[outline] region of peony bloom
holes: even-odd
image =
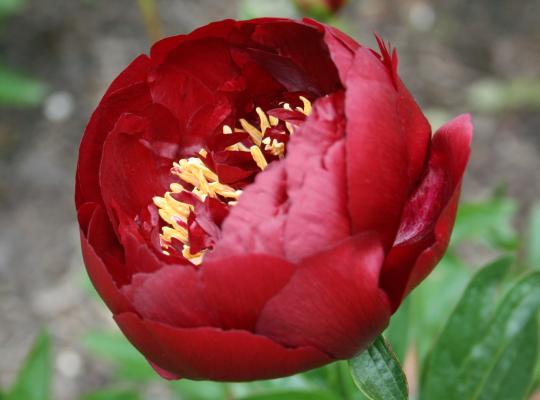
[[[163,377],[238,381],[280,377],[351,357],[363,349],[384,329],[405,295],[426,277],[444,253],[453,225],[463,173],[468,159],[472,127],[468,116],[461,116],[445,125],[432,137],[429,124],[397,74],[397,56],[380,43],[380,55],[337,30],[310,20],[301,22],[270,18],[239,22],[228,20],[211,24],[189,34],[167,38],[154,45],[149,56],[140,55],[112,83],[91,118],[80,146],[76,185],[76,200],[84,259],[90,278],[123,332]]]

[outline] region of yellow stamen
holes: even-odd
[[[259,106],[258,108],[257,106],[256,111],[260,119],[260,126],[262,134],[264,135],[265,131],[270,127],[270,123],[267,116]]]
[[[271,142],[270,137],[268,137],[262,140],[263,144],[265,144],[265,148],[264,146],[265,151],[269,151],[272,155],[277,156],[280,158],[283,158],[285,153],[285,144],[282,142],[280,142],[274,138]]]
[[[233,151],[244,151],[248,152],[249,150],[249,148],[242,143],[240,142],[236,143],[225,148],[226,150]]]
[[[303,104],[303,109],[298,110],[307,116],[309,116],[310,115],[312,111],[312,107],[311,103],[308,99],[303,96],[301,96],[299,97]]]
[[[254,143],[259,147],[261,142],[263,135],[264,134],[246,120],[244,119],[240,119],[239,121],[244,130],[246,131]]]
[[[257,165],[261,170],[264,170],[267,166],[268,165],[266,160],[260,148],[260,147],[254,145],[250,147],[250,150],[251,154]]]
[[[278,125],[279,123],[279,119],[276,117],[270,115],[269,118],[270,125],[274,127]]]
[[[193,254],[190,252],[190,248],[188,245],[184,245],[182,252],[182,255],[187,259],[193,264],[195,265],[199,265],[202,263],[202,259],[204,254],[204,252],[200,252]]]
[[[204,158],[206,158],[207,154],[208,154],[206,150],[205,149],[201,149],[198,153],[200,155]]]
[[[191,253],[187,224],[190,214],[194,209],[193,205],[176,200],[173,196],[187,190],[184,184],[175,182],[170,184],[169,191],[161,197],[157,196],[152,199],[158,210],[159,215],[167,225],[162,228],[160,239],[163,254],[171,255],[172,241],[176,240],[183,244],[181,254],[194,265],[200,265],[207,249],[201,251],[197,253]],[[243,190],[236,189],[219,181],[219,176],[206,165],[203,160],[208,156],[208,150],[201,148],[197,156],[179,160],[173,163],[171,173],[176,176],[184,183],[193,186],[191,193],[203,202],[209,197],[220,200],[230,206],[235,206]],[[249,146],[240,141],[225,148],[229,151],[242,151],[249,152],[258,167],[263,170],[269,165],[264,153],[264,151],[282,159],[285,155],[285,143],[264,136],[269,127],[279,127],[281,121],[275,117],[267,114],[258,106],[255,110],[259,118],[259,127],[254,126],[245,119],[238,119],[242,128],[223,125],[222,129],[223,134],[242,133],[247,133],[253,145]],[[310,102],[306,97],[300,96],[303,106],[295,109],[309,116],[313,109]],[[284,121],[285,129],[290,134],[294,134],[294,128],[291,123]],[[282,103],[282,107],[292,111],[290,103]]]

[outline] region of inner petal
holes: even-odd
[[[268,164],[285,157],[289,138],[312,111],[311,101],[303,95],[298,95],[294,102],[281,102],[273,109],[264,110],[257,106],[251,114],[239,119],[236,126],[223,125],[220,136],[211,141],[213,148],[200,148],[196,154],[173,163],[170,172],[174,179],[169,188],[162,196],[154,196],[153,201],[161,218],[160,243],[163,253],[170,256],[183,257],[195,265],[201,264],[206,253],[211,251],[221,234],[221,224],[231,209],[236,205],[244,187],[252,183],[256,175],[267,168]]]

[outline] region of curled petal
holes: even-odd
[[[288,154],[285,161],[287,181],[288,204],[287,217],[284,233],[285,237],[285,252],[288,259],[296,262],[350,236],[350,226],[347,205],[345,150],[344,96],[341,92],[319,99],[314,105],[313,113],[289,141]]]
[[[392,300],[393,307],[397,308],[403,297],[427,276],[442,256],[446,249],[454,222],[462,177],[469,157],[472,134],[472,124],[468,115],[463,115],[442,126],[434,136],[426,175],[407,203],[396,240],[386,260],[381,279],[381,285],[387,292]]]

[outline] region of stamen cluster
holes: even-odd
[[[221,182],[219,175],[209,167],[208,158],[209,150],[201,148],[195,156],[183,159],[173,163],[170,173],[179,178],[180,183],[172,183],[168,191],[161,197],[156,195],[153,200],[164,223],[161,229],[160,242],[164,254],[169,255],[174,251],[178,253],[195,265],[199,265],[202,261],[204,254],[209,248],[192,253],[192,247],[190,241],[190,222],[194,215],[197,202],[204,203],[210,198],[217,200],[226,208],[236,205],[243,190]],[[269,163],[267,158],[280,159],[284,158],[286,153],[286,143],[266,134],[272,129],[279,129],[280,133],[289,136],[294,134],[295,125],[287,120],[281,120],[275,116],[265,113],[259,106],[255,110],[258,117],[258,127],[243,118],[238,120],[240,127],[232,128],[228,125],[222,125],[222,135],[231,135],[235,133],[246,134],[244,139],[226,147],[225,151],[242,152],[248,152],[259,170],[263,171]],[[289,103],[282,103],[282,110],[300,113],[305,117],[310,115],[312,110],[311,102],[304,96],[298,97],[304,106],[292,108]]]

